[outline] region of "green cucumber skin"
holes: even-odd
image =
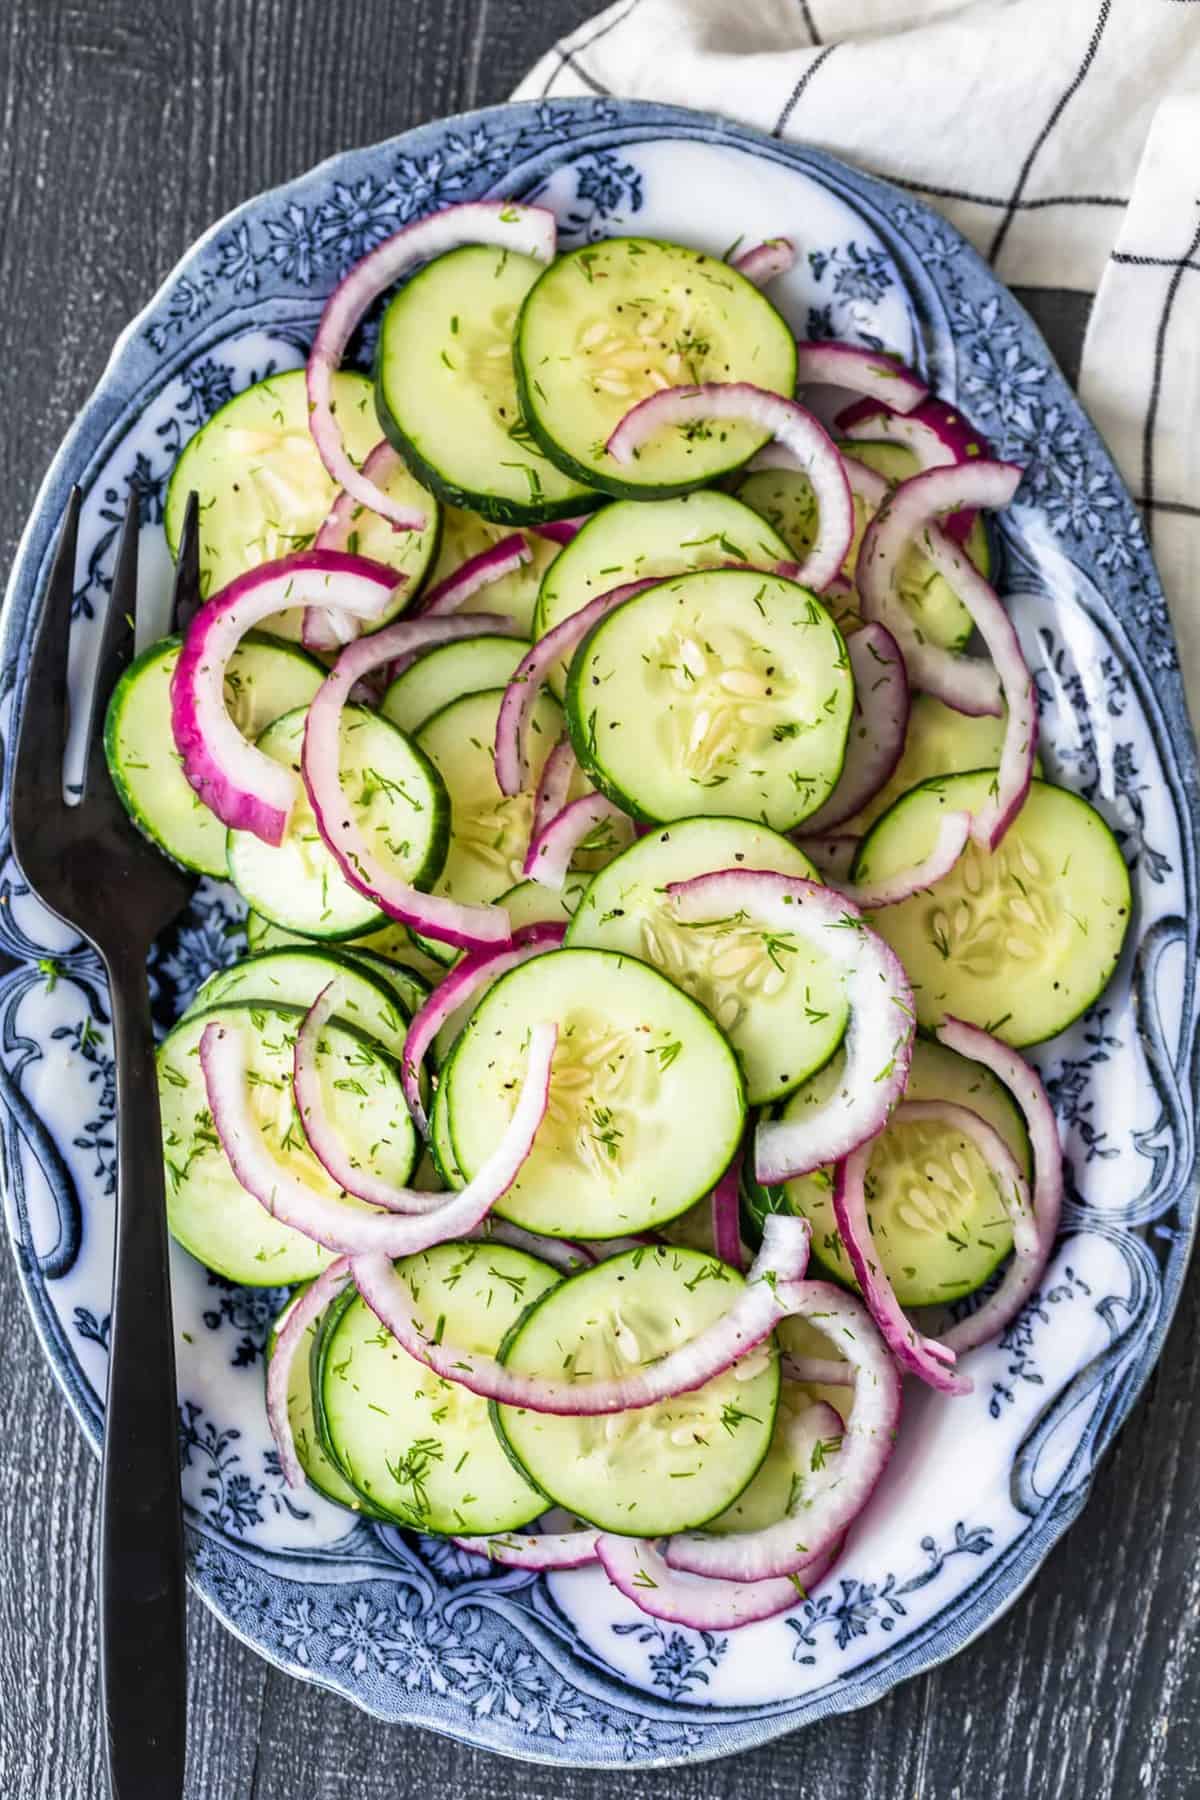
[[[383,433],[416,478],[433,492],[440,501],[471,511],[492,522],[516,527],[531,526],[579,516],[605,504],[610,495],[595,491],[593,483],[588,483],[589,493],[554,502],[524,503],[464,488],[453,482],[423,456],[405,432],[387,403],[381,371],[377,365],[375,373],[376,408]],[[428,566],[432,568],[437,559],[433,556]]]
[[[362,1514],[381,1523],[391,1523],[389,1516],[358,1488],[340,1459],[328,1428],[324,1402],[323,1370],[326,1353],[342,1315],[357,1297],[357,1289],[352,1283],[327,1308],[310,1353],[310,1376],[314,1424],[321,1446],[327,1457],[359,1499]]]
[[[408,878],[409,884],[423,891],[431,890],[440,876],[448,854],[451,832],[451,815],[449,797],[441,776],[433,762],[414,740],[403,733],[381,714],[372,713],[372,718],[386,725],[402,737],[428,779],[435,810],[426,858],[420,869]],[[392,922],[390,915],[377,908],[372,919],[343,929],[303,933],[315,943],[348,943]],[[294,927],[271,913],[262,903],[261,895],[256,897],[252,910],[282,930],[295,931]],[[228,853],[236,834],[231,830],[226,839]],[[236,887],[232,872],[227,868],[226,878]]]
[[[741,1103],[741,1120],[734,1137],[728,1146],[724,1166],[731,1162],[742,1139],[748,1114],[744,1076],[739,1061],[718,1027],[703,1007],[680,990],[676,990],[695,1012],[706,1030],[716,1035],[725,1049],[736,1081]],[[706,1186],[702,1191],[691,1195],[668,1215],[656,1216],[653,1226],[636,1229],[656,1229],[685,1213],[712,1189]],[[440,1083],[443,1087],[451,1081],[456,1058],[467,1034],[464,1030],[456,1041],[440,1072]],[[578,1235],[576,1227],[566,1225],[558,1232],[545,1225],[536,1227],[543,1236],[573,1239]],[[520,966],[501,975],[483,998],[488,1001],[511,976],[519,973]],[[454,1138],[453,1117],[447,1098],[447,1135],[456,1158],[459,1153]],[[457,1185],[447,1177],[439,1158],[431,1149],[435,1167],[448,1186]],[[598,953],[587,949],[570,950],[565,945],[557,954],[593,955]],[[619,1224],[607,1235],[618,1238],[628,1235],[627,1225]],[[498,1217],[507,1218],[502,1201],[494,1209]],[[591,1233],[592,1241],[604,1242],[603,1234]],[[651,970],[653,974],[666,981],[659,970]],[[459,1179],[466,1182],[460,1171]]]
[[[530,1303],[507,1333],[497,1353],[497,1360],[503,1365],[522,1330],[536,1311],[553,1295],[561,1297],[565,1286],[583,1279],[594,1270],[584,1268],[564,1277],[563,1281]],[[488,1412],[498,1439],[514,1468],[546,1501],[548,1507],[558,1504],[526,1467],[504,1429],[501,1402],[488,1402]],[[698,1529],[720,1515],[744,1493],[759,1471],[770,1449],[774,1426],[766,1435],[761,1454],[742,1485],[729,1501],[678,1529]],[[777,1356],[773,1364],[776,1376],[772,1420],[777,1412],[782,1382],[780,1362]],[[614,1263],[628,1258],[633,1267],[633,1259],[644,1255],[641,1249],[624,1253],[623,1257],[609,1259]],[[597,1524],[585,1514],[571,1507],[584,1524]],[[711,1261],[704,1253],[684,1250],[681,1254],[698,1256]],[[522,1410],[512,1406],[513,1412]]]
[[[608,772],[594,757],[585,718],[585,709],[581,694],[584,666],[593,641],[604,622],[603,617],[595,624],[578,645],[572,657],[563,698],[563,708],[567,729],[576,758],[592,783],[605,797],[639,823],[649,825],[666,825],[672,821],[650,814],[610,776]]]
[[[129,789],[121,772],[117,750],[117,732],[124,698],[143,669],[162,655],[166,647],[179,648],[183,641],[182,635],[175,633],[156,641],[141,652],[122,674],[113,691],[106,709],[103,736],[103,746],[110,778],[131,821],[146,840],[151,843],[176,867],[189,874],[214,876],[219,879],[225,879],[225,871],[208,868],[181,858],[168,849],[146,820]],[[262,631],[251,630],[241,640],[243,644],[255,644],[291,655],[317,671],[323,671],[323,665],[300,646]]]
[[[322,1449],[344,1480],[345,1476],[340,1464],[331,1456],[317,1425],[315,1374],[317,1365],[316,1360],[323,1329],[330,1309],[335,1306],[340,1309],[349,1296],[343,1294],[336,1297],[320,1321],[317,1332],[309,1351],[309,1379],[313,1408],[314,1424]],[[265,1354],[264,1382],[271,1360],[275,1353],[279,1322],[292,1304],[312,1283],[304,1282],[294,1289],[271,1330]],[[345,1499],[327,1489],[302,1461],[305,1478],[309,1485],[325,1499],[346,1509]],[[360,1502],[358,1510],[363,1516],[382,1519],[382,1515],[355,1489]]]

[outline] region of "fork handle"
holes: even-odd
[[[118,1127],[115,1262],[100,1512],[101,1693],[111,1800],[174,1800],[183,1793],[186,1733],[185,1575],[179,1478],[178,1422],[159,1106],[148,988],[144,963],[133,956],[108,959]]]

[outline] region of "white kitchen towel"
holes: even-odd
[[[1009,285],[1095,293],[1079,380],[1079,392],[1140,504],[1173,614],[1193,716],[1200,714],[1200,410],[1200,0],[619,0],[544,56],[514,96],[525,99],[592,93],[642,98],[714,111],[788,139],[820,146],[927,199],[962,231]]]

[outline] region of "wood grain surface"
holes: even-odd
[[[378,1725],[338,1698],[268,1669],[192,1600],[190,1800],[392,1800],[438,1792],[448,1800],[583,1800],[620,1791],[626,1800],[775,1800],[1177,1800],[1200,1793],[1200,1491],[1197,1282],[1191,1281],[1158,1372],[1098,1477],[1089,1507],[1002,1621],[942,1669],[902,1686],[876,1708],[819,1725],[731,1763],[617,1776],[517,1766],[418,1731]],[[347,145],[370,142],[442,113],[504,98],[534,56],[593,11],[594,0],[0,0],[0,555],[6,568],[37,485],[61,435],[100,374],[111,342],[200,230],[229,207]],[[42,1360],[5,1250],[0,1267],[0,1795],[6,1800],[102,1800],[92,1550],[98,1472]],[[1025,295],[1070,374],[1085,322],[1079,295]]]

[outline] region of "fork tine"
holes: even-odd
[[[64,813],[63,757],[67,728],[67,657],[82,495],[79,486],[72,487],[26,673],[13,776],[12,825],[14,847],[20,862],[24,845],[32,849],[39,827]]]
[[[90,705],[86,759],[80,795],[84,800],[100,791],[98,784],[109,782],[103,740],[106,711],[114,686],[130,659],[133,643],[137,579],[141,492],[137,488],[131,488],[111,588],[107,599]]]
[[[199,497],[194,489],[188,496],[177,556],[171,616],[173,631],[185,632],[201,605],[199,547]]]

